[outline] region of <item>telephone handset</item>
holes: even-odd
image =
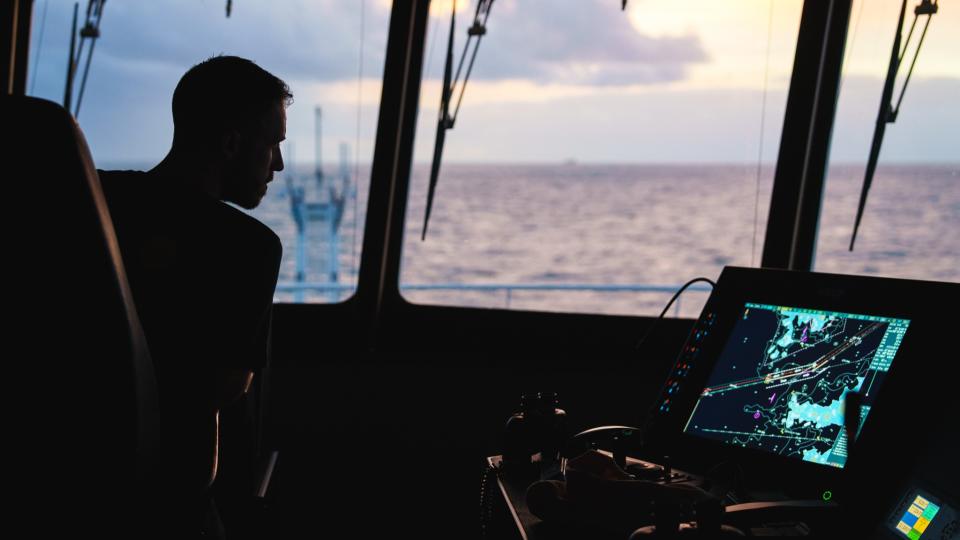
[[[506,466],[528,467],[531,463],[531,459],[536,455],[541,462],[555,462],[559,456],[566,434],[566,413],[559,406],[556,392],[541,392],[521,395],[520,409],[507,420],[504,433],[503,450],[503,461]]]
[[[641,438],[640,429],[632,426],[614,425],[608,425],[588,429],[573,436],[567,441],[561,453],[564,458],[569,459],[574,458],[588,450],[604,449],[612,452],[615,463],[622,468],[626,468],[626,455],[629,450],[639,449]]]

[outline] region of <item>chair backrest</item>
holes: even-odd
[[[5,134],[0,168],[3,172],[7,208],[21,211],[22,218],[6,227],[14,240],[5,244],[8,290],[12,290],[14,319],[11,336],[28,347],[23,360],[42,373],[37,388],[30,388],[28,406],[43,412],[31,418],[32,428],[59,456],[50,473],[48,490],[71,492],[73,497],[97,497],[104,519],[112,521],[116,500],[131,505],[147,487],[153,466],[158,404],[154,369],[129,288],[116,237],[98,177],[82,132],[68,111],[49,101],[21,96],[0,96],[0,116]]]

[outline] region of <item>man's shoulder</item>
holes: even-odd
[[[140,170],[109,170],[97,169],[97,172],[102,182],[133,181],[145,178],[148,173]]]
[[[105,170],[97,169],[97,173],[105,193],[109,196],[113,194],[130,193],[134,191],[142,189],[145,185],[148,175],[146,172],[137,170]]]
[[[227,203],[196,193],[177,189],[146,172],[133,170],[98,170],[107,200],[115,219],[120,219],[126,224],[140,223],[150,229],[163,228],[191,244],[202,245],[211,250],[215,244],[228,252],[251,252],[279,260],[282,254],[282,244],[276,233],[256,218]]]
[[[133,234],[137,231],[149,230],[157,220],[157,217],[163,204],[160,198],[156,196],[149,180],[149,174],[143,171],[131,170],[98,170],[97,171],[110,213],[119,234],[126,236]]]
[[[215,212],[224,225],[233,231],[235,237],[254,243],[261,249],[265,249],[275,253],[279,259],[282,249],[282,245],[280,239],[276,233],[266,225],[254,217],[225,202],[217,201]]]

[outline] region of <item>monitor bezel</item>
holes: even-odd
[[[850,466],[850,458],[842,468],[790,458],[755,449],[733,446],[720,441],[685,433],[683,429],[746,303],[800,307],[836,312],[878,316],[909,320],[910,324],[881,389],[862,428],[859,440],[872,431],[887,430],[899,407],[910,401],[921,402],[928,398],[917,385],[916,362],[930,352],[923,342],[942,321],[936,320],[933,310],[925,309],[925,295],[945,299],[960,290],[955,284],[885,278],[779,270],[726,267],[684,347],[690,346],[695,332],[702,330],[704,320],[711,315],[715,318],[708,334],[697,342],[698,360],[690,366],[679,390],[671,395],[671,408],[666,412],[656,411],[665,394],[661,394],[649,414],[646,456],[653,459],[669,453],[677,465],[702,474],[720,462],[734,462],[742,467],[746,479],[758,483],[771,480],[770,470],[776,471],[776,484],[782,486],[791,482],[800,489],[798,496],[813,497],[835,488],[844,471]]]

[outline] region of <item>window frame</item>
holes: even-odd
[[[406,301],[400,293],[400,265],[430,0],[394,1],[391,13],[362,251],[356,294],[337,304],[276,304],[273,330],[274,360],[285,365],[311,365],[335,362],[343,355],[379,357],[379,353],[394,351],[438,352],[461,351],[478,354],[519,350],[536,353],[525,364],[533,365],[550,353],[549,366],[557,367],[556,353],[576,364],[579,352],[604,352],[627,359],[635,357],[635,340],[656,320],[652,317],[538,312],[418,305]],[[809,271],[812,264],[824,182],[852,0],[804,0],[763,252],[762,267]],[[22,94],[29,51],[19,43],[29,42],[29,31],[18,34],[17,44],[5,39],[1,53],[11,66],[0,74],[0,82],[12,93]],[[6,36],[16,35],[14,28],[30,28],[33,1],[17,0],[21,14],[5,10],[0,21]],[[667,318],[658,324],[663,341],[682,340],[691,325],[691,320]],[[317,349],[318,333],[328,342],[322,350]]]
[[[374,169],[383,173],[386,165],[394,165],[390,175],[373,174],[357,298],[368,311],[369,332],[364,343],[371,349],[480,351],[529,350],[578,351],[633,351],[637,335],[656,320],[652,317],[637,317],[516,311],[495,309],[418,305],[407,301],[400,292],[400,267],[423,58],[430,0],[418,0],[408,3],[395,3],[392,14]],[[763,251],[762,266],[807,271],[811,269],[841,74],[842,61],[853,0],[804,1]],[[396,111],[406,122],[391,122],[389,97],[403,95],[406,111]],[[690,320],[666,319],[661,330],[682,335],[689,326]],[[377,228],[371,236],[371,225],[385,227],[383,235]],[[382,130],[389,129],[395,137],[388,137]]]

